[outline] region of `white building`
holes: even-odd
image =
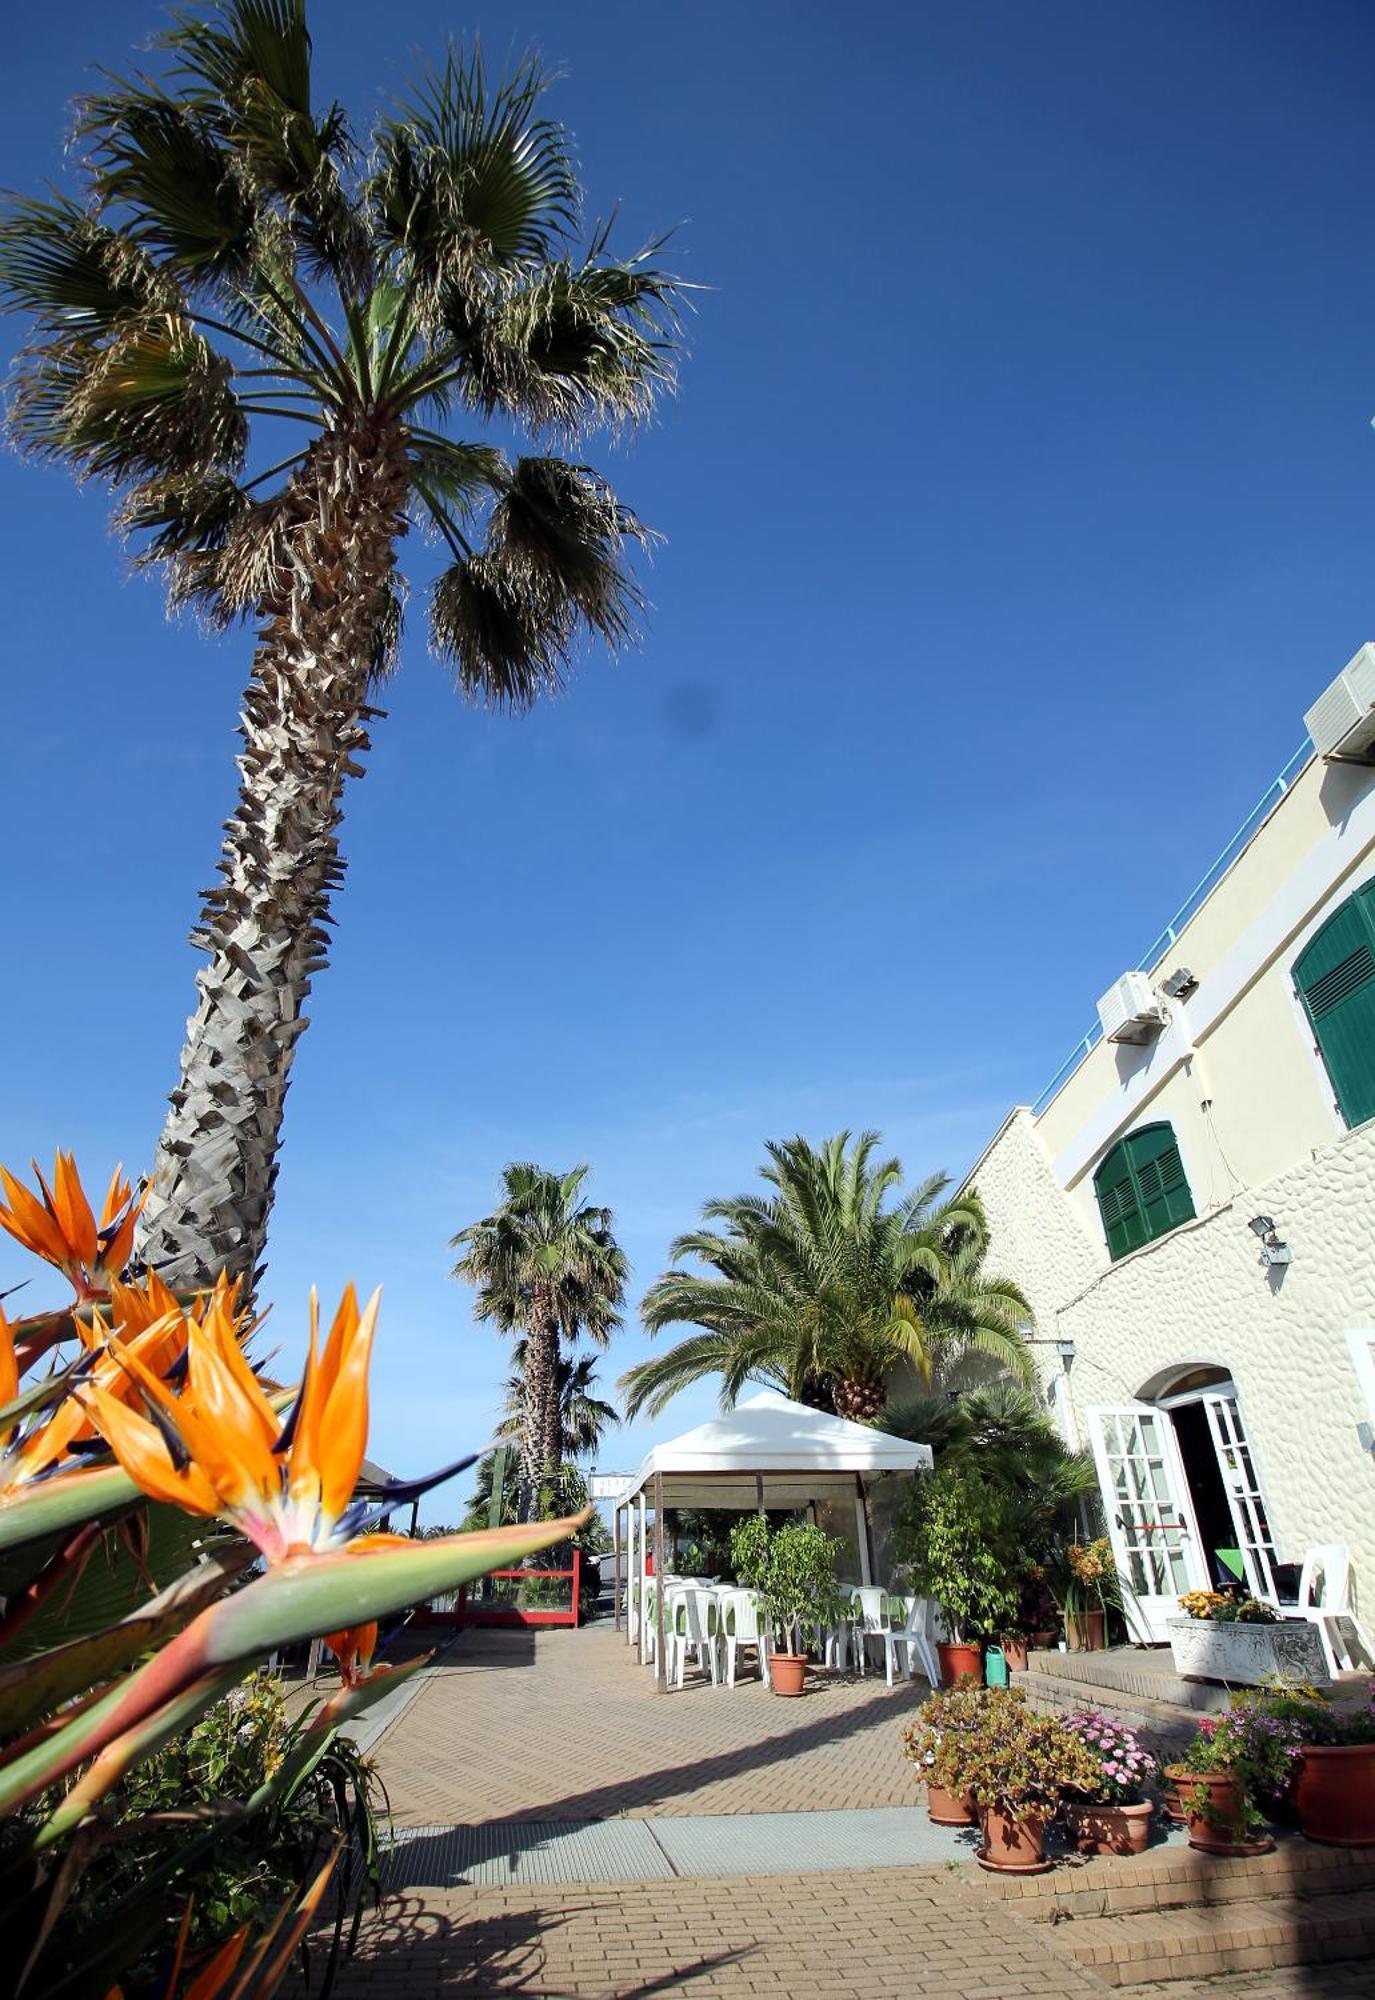
[[[1142,963],[1103,998],[1097,1023],[1034,1106],[1014,1108],[968,1175],[988,1206],[992,1264],[1017,1276],[1034,1307],[1040,1381],[1069,1438],[1094,1450],[1118,1562],[1156,1640],[1180,1593],[1239,1570],[1256,1595],[1275,1596],[1277,1570],[1321,1544],[1347,1544],[1367,1609],[1375,1605],[1375,762],[1375,669],[1375,648],[1366,645],[1306,718],[1312,735]]]

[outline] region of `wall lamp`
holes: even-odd
[[[1077,1352],[1076,1344],[1073,1339],[1057,1339],[1055,1343],[1057,1354],[1066,1367],[1075,1359]]]
[[[1292,1254],[1288,1245],[1279,1239],[1273,1217],[1258,1214],[1250,1220],[1248,1227],[1261,1243],[1260,1260],[1265,1267],[1284,1266],[1292,1262]]]

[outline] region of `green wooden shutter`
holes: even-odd
[[[1196,1212],[1173,1131],[1169,1123],[1157,1123],[1130,1134],[1110,1151],[1095,1173],[1094,1185],[1111,1257],[1115,1260],[1192,1218]]]
[[[1152,1240],[1194,1216],[1196,1212],[1172,1128],[1162,1122],[1129,1135],[1125,1143],[1137,1183],[1146,1226],[1145,1241]]]
[[[1297,988],[1331,1079],[1338,1105],[1349,1127],[1375,1116],[1375,881],[1344,903],[1324,924],[1295,963]]]

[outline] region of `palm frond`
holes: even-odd
[[[233,279],[249,269],[262,206],[204,110],[194,102],[174,100],[154,87],[118,84],[112,91],[87,97],[79,108],[77,135],[88,151],[93,191],[102,215],[138,245],[163,260],[187,282]]]
[[[627,262],[599,261],[595,250],[578,262],[565,258],[541,263],[508,284],[497,283],[476,297],[461,289],[450,298],[451,328],[463,353],[462,382],[469,401],[486,412],[512,415],[537,430],[573,436],[592,426],[633,424],[648,417],[659,394],[674,385],[680,283],[650,261],[656,245]]]
[[[11,400],[11,426],[20,449],[38,458],[63,458],[81,472],[117,483],[136,478],[234,469],[242,462],[249,427],[232,386],[232,368],[187,321],[167,316],[135,321],[102,345],[70,338],[27,351]]]
[[[488,83],[478,46],[465,55],[451,47],[443,64],[424,76],[411,101],[379,126],[375,141],[376,166],[368,189],[379,233],[426,275],[427,287],[437,298],[470,281],[475,268],[549,257],[578,224],[579,190],[569,135],[556,123],[537,115],[538,104],[551,79],[532,56],[493,89]]]
[[[437,655],[451,664],[461,689],[501,705],[522,708],[562,684],[579,631],[592,631],[614,648],[630,639],[642,598],[622,552],[627,541],[646,542],[649,534],[592,472],[558,459],[519,459],[489,519],[484,548],[456,560],[437,580],[431,596],[431,642]]]
[[[176,313],[182,304],[177,287],[138,246],[69,199],[59,196],[47,201],[15,197],[0,223],[0,308],[30,313],[41,332],[94,341],[128,320],[155,310]]]

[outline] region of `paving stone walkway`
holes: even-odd
[[[464,1633],[375,1748],[398,1825],[447,1825],[510,1819],[595,1820],[620,1815],[701,1815],[916,1805],[919,1794],[900,1752],[899,1733],[927,1689],[922,1681],[885,1686],[883,1676],[818,1678],[801,1701],[781,1700],[755,1680],[728,1689],[690,1678],[683,1690],[657,1696],[652,1678],[610,1627],[581,1630]]]
[[[1109,1989],[1056,1945],[1055,1925],[1034,1923],[994,1895],[970,1864],[909,1865],[926,1851],[902,1832],[926,1826],[898,1733],[925,1691],[923,1683],[886,1687],[882,1679],[822,1678],[802,1702],[779,1701],[756,1683],[714,1690],[705,1682],[661,1697],[616,1634],[592,1631],[463,1634],[372,1746],[390,1791],[406,1860],[382,1913],[365,1924],[357,1955],[339,1970],[337,2000],[447,2000],[447,1995],[527,1996],[527,2000],[645,2000],[665,1994],[853,2000],[900,1993],[922,2000],[1077,2000]],[[1157,1989],[1176,2000],[1370,2000],[1370,1969],[1328,1966]],[[772,1824],[780,1830],[768,1873],[730,1872],[751,1858]],[[625,1854],[637,1844],[654,1859],[655,1879],[624,1880]],[[586,1853],[589,1879],[573,1882],[550,1847]],[[848,1852],[859,1826],[880,1851]],[[837,1829],[833,1857],[816,1847],[827,1826]]]

